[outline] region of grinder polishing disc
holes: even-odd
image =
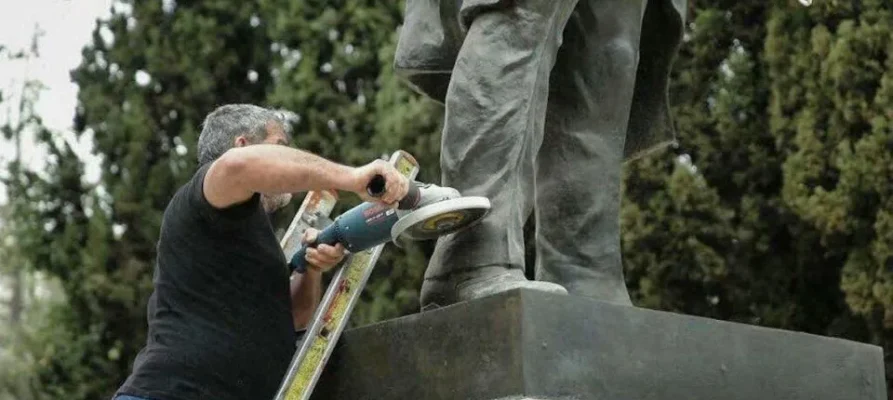
[[[432,240],[444,235],[455,233],[470,226],[479,221],[490,211],[490,201],[485,197],[477,197],[471,196],[451,199],[438,202],[422,207],[407,214],[394,224],[391,230],[392,239],[396,242],[400,239],[417,241],[422,240]]]

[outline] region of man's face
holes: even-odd
[[[271,214],[281,208],[286,206],[292,199],[292,195],[288,193],[280,194],[271,194],[261,193],[261,201],[266,213]],[[287,135],[280,124],[275,122],[269,122],[266,127],[267,137],[260,143],[269,144],[273,144],[287,146],[289,145],[289,139]],[[243,140],[241,144],[246,144]]]

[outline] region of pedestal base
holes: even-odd
[[[637,308],[612,305],[581,297],[519,290],[344,332],[312,399],[381,399],[542,400],[550,399],[661,400],[886,400],[882,348],[844,340]]]

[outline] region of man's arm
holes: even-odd
[[[309,267],[306,272],[302,274],[297,272],[293,273],[291,281],[291,298],[293,322],[296,331],[307,329],[313,316],[321,301],[322,291],[321,279],[322,273]]]
[[[267,144],[257,144],[230,149],[211,164],[204,180],[203,191],[209,203],[216,208],[224,208],[246,201],[255,193],[277,194],[327,189],[349,191],[356,193],[364,199],[392,204],[404,197],[409,183],[387,162],[379,160],[362,167],[356,168],[345,166],[304,151],[281,145]],[[370,199],[365,193],[365,187],[375,174],[383,175],[386,180],[385,194],[376,199]]]
[[[340,263],[344,257],[344,247],[340,244],[332,246],[322,244],[314,248],[309,248],[306,257],[310,267],[302,274],[296,272],[292,274],[290,285],[292,313],[295,330],[301,330],[307,328],[321,300],[322,292],[322,274]],[[306,231],[302,239],[304,243],[313,241],[319,232],[311,228]]]

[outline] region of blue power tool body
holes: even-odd
[[[332,224],[320,231],[316,239],[311,243],[303,245],[292,257],[289,263],[290,270],[301,273],[305,273],[308,263],[305,257],[308,248],[315,247],[321,244],[334,245],[341,243],[349,252],[359,252],[387,242],[391,240],[391,229],[399,220],[398,210],[410,210],[418,204],[420,197],[419,186],[411,180],[407,194],[398,204],[396,208],[379,203],[365,202],[347,211],[334,220]],[[380,176],[376,176],[366,189],[371,196],[380,196],[384,191],[384,179]]]

